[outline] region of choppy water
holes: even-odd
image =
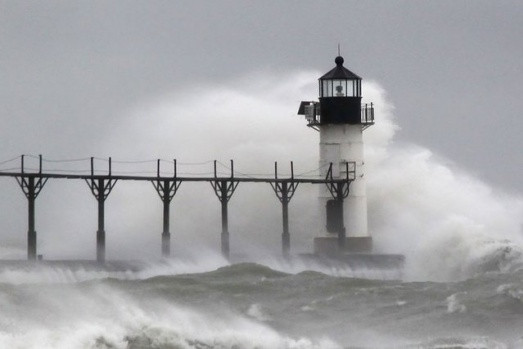
[[[365,162],[368,187],[369,225],[377,252],[405,254],[407,261],[403,272],[319,266],[305,263],[285,264],[277,259],[261,258],[254,264],[232,264],[199,251],[198,259],[97,270],[87,265],[67,264],[29,268],[21,264],[0,265],[0,349],[7,348],[189,348],[193,349],[256,348],[523,348],[523,200],[518,193],[505,193],[484,183],[420,145],[393,143],[398,127],[384,89],[377,83],[365,82],[364,95],[376,105],[377,124],[365,131]],[[305,73],[248,77],[224,87],[193,86],[194,93],[169,96],[136,108],[118,129],[101,143],[105,153],[133,154],[139,158],[180,156],[186,159],[234,159],[250,173],[264,173],[276,161],[301,160],[304,173],[317,165],[317,141],[301,120],[286,117],[306,95],[313,99],[316,74]],[[67,187],[53,188],[53,198],[44,196],[52,189],[46,187],[38,206],[52,208],[53,214],[41,212],[39,250],[47,256],[88,258],[93,243],[83,231],[91,229],[90,206],[75,207],[71,202],[84,202],[81,191],[76,201]],[[159,209],[158,200],[143,193],[130,200],[122,191],[111,194],[113,217],[113,225],[111,259],[138,255],[159,242],[150,240]],[[233,234],[235,246],[254,249],[271,246],[270,237],[280,230],[280,211],[269,211],[264,205],[262,188],[236,193],[230,210],[235,212],[234,231],[250,234]],[[181,202],[176,218],[176,244],[180,251],[211,238],[219,224],[219,216],[210,219],[217,205],[214,196],[184,195],[185,183],[175,202]],[[293,251],[297,241],[303,249],[319,231],[315,213],[324,211],[311,202],[316,192],[300,196],[307,189],[301,186],[291,213]],[[12,196],[7,193],[0,215],[3,239],[12,240],[16,231],[24,231],[22,211],[12,213]],[[1,245],[0,258],[22,258],[26,252]],[[198,130],[198,142],[187,140],[191,130]],[[183,115],[183,128],[174,116]],[[56,214],[73,219],[56,220]]]
[[[351,348],[358,347],[377,348],[410,347],[434,348],[523,348],[523,270],[500,272],[483,272],[460,282],[411,282],[396,280],[376,280],[344,276],[344,269],[319,271],[294,269],[289,265],[280,265],[277,270],[261,264],[249,263],[231,264],[219,260],[205,265],[178,262],[144,265],[138,270],[134,268],[103,271],[77,265],[65,266],[43,266],[36,269],[23,266],[3,267],[0,273],[0,348],[305,348]]]

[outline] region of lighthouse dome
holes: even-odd
[[[335,59],[336,67],[331,70],[322,76],[319,80],[333,80],[337,79],[350,80],[361,80],[361,77],[355,74],[343,66],[344,60],[342,56],[337,56]]]

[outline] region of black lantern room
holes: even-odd
[[[361,96],[361,77],[346,69],[343,65],[344,61],[343,57],[339,56],[335,58],[336,67],[331,70],[323,76],[319,78],[319,102],[309,101],[301,102],[298,114],[305,116],[311,127],[317,129],[317,126],[329,124],[361,124],[364,129],[374,123],[374,111],[372,103],[369,105],[365,104],[362,109]]]
[[[324,75],[319,80],[319,95],[321,116],[320,121],[321,124],[357,124],[361,123],[361,78],[343,66],[344,60],[341,56],[335,58],[336,67]]]

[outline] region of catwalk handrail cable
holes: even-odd
[[[353,178],[349,177],[350,171],[346,173],[345,178],[341,177],[336,178],[329,174],[329,178],[318,175],[304,176],[319,171],[327,165],[295,175],[292,168],[290,174],[281,174],[277,176],[272,176],[268,173],[245,173],[234,170],[234,163],[231,159],[231,167],[217,160],[189,163],[182,163],[175,160],[170,161],[161,159],[153,160],[125,161],[99,158],[95,157],[70,159],[46,159],[41,156],[29,155],[23,155],[0,162],[0,166],[20,159],[20,167],[0,168],[0,177],[30,177],[64,179],[105,179],[144,181],[171,180],[194,182],[211,182],[221,178],[243,182],[261,182],[272,183],[288,181],[290,179],[298,183],[310,183],[314,184],[342,182],[350,182]],[[174,164],[176,170],[177,165],[199,166],[214,163],[214,170],[198,172],[194,171],[186,171],[171,173],[160,171],[160,162]],[[56,168],[44,170],[42,163],[52,163],[83,162],[91,161],[90,169],[68,169]],[[134,164],[153,163],[157,161],[157,169],[113,171],[112,164]],[[24,162],[24,157],[38,159],[39,167],[25,167]],[[94,169],[94,160],[105,161],[110,165],[105,169]],[[232,172],[228,173],[217,170],[217,164]]]

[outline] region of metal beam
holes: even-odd
[[[290,243],[289,220],[288,207],[289,203],[292,198],[299,183],[295,182],[294,179],[293,162],[291,162],[291,178],[281,182],[278,181],[270,183],[275,193],[282,205],[282,253],[284,257],[288,257],[290,253]],[[278,169],[277,162],[275,162],[275,179],[278,180]]]
[[[135,181],[155,181],[159,179],[169,179],[173,177],[160,176],[162,177],[150,176],[110,175],[84,175],[57,173],[40,173],[37,177],[45,179],[51,178],[58,179],[73,179],[92,180],[101,178],[106,179],[120,180],[124,181],[128,180]],[[277,179],[269,177],[255,177],[246,175],[245,177],[234,177],[233,180],[237,182],[266,183],[275,183],[287,181],[287,178],[279,178]],[[340,179],[306,178],[295,178],[294,181],[298,183],[321,184],[341,182],[347,182],[344,178]],[[184,176],[182,177],[177,177],[178,180],[186,182],[212,182],[217,179],[214,177]],[[0,177],[28,177],[35,174],[16,172],[0,172]]]
[[[155,181],[151,181],[162,201],[163,205],[163,220],[162,243],[162,257],[166,258],[170,257],[171,252],[170,247],[170,204],[182,181],[176,179],[177,170],[176,167],[176,160],[174,160],[174,178],[160,179],[160,160],[157,160],[157,178]]]
[[[282,251],[284,255],[288,255],[290,248],[289,218],[288,205],[299,183],[325,184],[334,198],[341,201],[348,195],[351,182],[355,179],[355,163],[351,162],[346,163],[346,178],[334,178],[332,172],[332,163],[325,178],[295,178],[291,161],[291,178],[278,178],[277,167],[275,163],[275,177],[253,177],[242,173],[240,178],[235,176],[233,160],[229,166],[231,171],[230,177],[217,177],[217,162],[214,160],[214,176],[210,177],[191,176],[177,177],[176,159],[174,163],[174,176],[160,176],[159,159],[158,161],[157,176],[113,175],[111,158],[109,158],[108,174],[95,174],[94,167],[94,158],[91,158],[91,174],[59,173],[44,173],[42,166],[42,155],[39,156],[39,168],[30,172],[25,172],[24,165],[24,155],[21,159],[20,171],[14,172],[4,172],[0,170],[0,177],[14,177],[24,192],[28,200],[28,259],[36,259],[37,253],[35,222],[35,199],[49,178],[64,179],[82,179],[86,181],[98,202],[97,259],[100,263],[105,261],[105,201],[118,180],[151,181],[162,198],[163,208],[162,256],[170,256],[170,203],[182,181],[195,182],[209,182],[212,186],[221,203],[221,211],[222,229],[221,240],[222,252],[227,258],[230,252],[228,222],[228,203],[236,188],[240,182],[262,183],[270,183],[282,204]],[[339,231],[340,244],[344,243],[344,231]]]
[[[214,180],[210,182],[213,189],[221,204],[221,221],[222,225],[221,240],[221,250],[224,257],[228,259],[230,255],[230,236],[228,228],[228,203],[239,183],[239,181],[234,178],[234,164],[231,159],[231,174],[230,178],[218,178],[217,175],[216,161],[214,161]]]
[[[355,163],[353,162],[349,163],[347,162],[345,163],[346,167],[346,180],[341,182],[339,181],[334,181],[332,171],[333,164],[331,162],[326,176],[326,184],[332,196],[338,203],[340,211],[343,212],[343,202],[345,198],[349,195],[349,191],[350,185],[355,175]],[[341,223],[338,229],[338,248],[341,252],[345,247],[346,235],[346,230],[344,225],[343,214],[341,216]],[[350,169],[349,164],[351,165],[352,169]]]
[[[91,158],[91,169],[92,177],[88,179],[85,179],[92,193],[97,200],[98,208],[98,229],[96,235],[96,258],[98,263],[105,263],[106,247],[105,220],[105,201],[118,180],[111,177],[111,158],[109,158],[109,175],[106,177],[99,176],[94,178],[94,165],[93,158]]]
[[[344,198],[346,198],[348,194],[348,190],[349,186],[348,184],[336,183],[336,199],[338,202],[340,211],[343,212],[343,208]],[[346,229],[344,224],[343,213],[341,216],[341,223],[339,227],[338,234],[338,247],[339,251],[343,251],[345,247],[346,235]]]
[[[27,244],[27,256],[28,260],[36,260],[37,256],[37,233],[35,229],[35,201],[41,191],[49,178],[42,177],[42,155],[39,156],[39,166],[38,173],[28,174],[24,174],[24,154],[21,157],[21,172],[15,178],[17,181],[28,201],[28,221]]]

